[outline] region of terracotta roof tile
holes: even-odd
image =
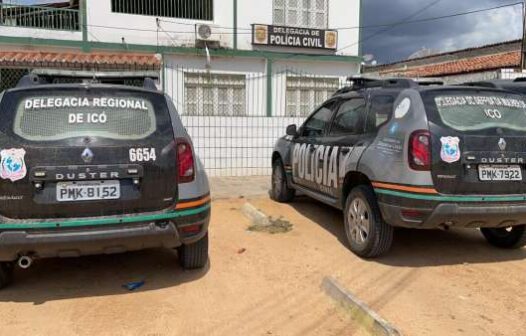
[[[458,60],[435,64],[417,66],[404,69],[399,68],[380,71],[380,75],[389,75],[415,77],[429,77],[459,74],[510,67],[516,67],[520,66],[521,56],[520,51],[514,51],[510,52],[476,57]]]
[[[96,52],[92,53],[72,52],[45,52],[23,51],[0,51],[0,66],[11,65],[33,67],[49,67],[58,66],[63,67],[66,63],[68,68],[88,68],[101,69],[110,68],[115,70],[117,65],[119,69],[148,70],[156,70],[160,69],[160,61],[152,54],[120,53],[114,53]]]

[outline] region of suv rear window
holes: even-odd
[[[459,131],[475,131],[493,128],[501,128],[522,131],[526,131],[526,98],[520,95],[502,92],[488,91],[445,91],[435,93],[426,99],[426,109],[436,109],[441,122],[446,126]]]
[[[154,133],[156,129],[156,117],[152,103],[146,96],[122,92],[120,94],[101,91],[96,92],[82,91],[68,91],[62,92],[48,91],[40,94],[25,94],[17,99],[15,103],[15,113],[13,127],[14,133],[25,139],[32,141],[47,141],[86,136],[98,136],[112,139],[127,140],[143,139]]]

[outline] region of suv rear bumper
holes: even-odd
[[[384,220],[391,225],[401,227],[431,229],[445,227],[454,227],[475,228],[486,227],[490,228],[516,226],[526,224],[526,204],[495,204],[479,203],[475,204],[471,203],[440,203],[432,208],[404,207],[380,202],[380,207]],[[404,215],[403,210],[409,210],[413,212],[410,217]]]
[[[24,255],[29,255],[36,258],[62,257],[75,257],[84,255],[103,254],[109,254],[160,247],[174,248],[184,244],[190,244],[202,238],[207,233],[210,216],[210,205],[206,204],[196,208],[180,211],[175,210],[144,214],[87,218],[62,220],[62,222],[49,220],[32,223],[27,223],[23,221],[10,221],[0,224],[0,261],[13,261]],[[199,230],[185,235],[183,227],[199,225]]]

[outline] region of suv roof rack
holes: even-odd
[[[409,78],[372,78],[364,77],[360,76],[350,76],[346,79],[352,84],[336,91],[334,95],[370,88],[409,88],[421,86],[438,85],[443,85],[444,83],[438,79],[432,78],[417,79]]]
[[[115,72],[99,72],[68,70],[45,69],[35,69],[29,74],[22,77],[19,81],[16,87],[24,87],[47,84],[66,83],[88,83],[93,84],[97,83],[123,85],[127,82],[134,81],[141,83],[143,88],[153,90],[158,90],[154,79],[159,79],[159,73],[155,71],[137,71]]]

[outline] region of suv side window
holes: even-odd
[[[355,135],[364,133],[364,126],[366,114],[366,104],[364,98],[354,98],[344,102],[340,107],[332,123],[330,134],[333,135]]]
[[[367,131],[375,131],[379,127],[387,122],[391,117],[393,112],[395,97],[388,95],[381,95],[375,96],[371,99],[371,107],[368,115],[367,122]]]
[[[323,136],[325,129],[331,118],[333,113],[333,108],[336,102],[332,101],[325,104],[312,115],[305,123],[302,127],[302,136],[307,137],[316,137]]]

